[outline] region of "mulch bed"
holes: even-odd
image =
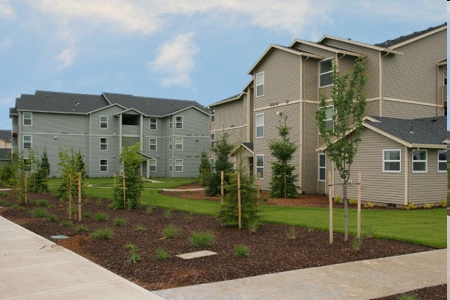
[[[305,228],[295,228],[296,235],[294,239],[289,238],[292,227],[283,225],[263,224],[256,233],[224,227],[213,217],[155,208],[148,212],[144,209],[133,211],[115,211],[108,208],[109,201],[102,199],[89,199],[83,206],[84,217],[81,223],[75,220],[68,221],[67,205],[49,194],[29,194],[30,204],[13,207],[5,207],[0,210],[2,216],[48,239],[53,235],[66,235],[70,238],[57,243],[150,290],[163,289],[211,282],[312,267],[432,250],[432,248],[384,239],[366,238],[359,250],[353,249],[350,242],[344,242],[342,234],[335,233],[333,245],[328,244],[328,232],[316,231]],[[217,255],[190,260],[182,260],[174,255],[202,250],[192,246],[189,241],[190,234],[195,231],[212,233],[215,238],[214,244],[206,249],[218,253]],[[421,299],[446,299],[446,285],[415,291]],[[327,198],[323,196],[303,197],[294,201],[297,206],[328,205]],[[56,217],[58,221],[52,222],[44,218],[34,218],[29,215],[33,208],[43,208]],[[106,227],[114,229],[113,237],[108,240],[95,239],[90,235],[95,230]],[[128,243],[132,243],[137,246],[141,261],[135,264],[127,262],[131,251],[123,246]],[[239,244],[247,246],[250,250],[249,257],[234,257],[234,247]],[[175,238],[163,238],[163,230],[172,224],[181,231]],[[200,199],[206,198],[203,192],[180,192],[172,192],[179,196]],[[163,249],[170,254],[170,258],[163,260],[155,259],[156,249]],[[3,192],[1,200],[12,203],[17,203],[12,192]],[[268,204],[288,204],[285,199],[269,199]],[[108,220],[101,222],[95,220],[98,213],[108,214]],[[125,226],[116,226],[115,221],[119,217],[126,221]],[[35,205],[42,199],[47,199],[47,206],[41,207]],[[90,232],[79,232],[80,225],[87,227]]]

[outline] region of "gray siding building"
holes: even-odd
[[[128,95],[105,93],[98,95],[91,95],[42,91],[36,91],[34,95],[22,95],[16,99],[16,107],[9,109],[12,120],[12,146],[14,152],[21,152],[25,157],[29,149],[33,149],[39,157],[45,150],[49,158],[51,169],[50,176],[59,176],[59,151],[72,149],[81,153],[86,166],[86,174],[91,177],[110,177],[115,173],[119,174],[121,167],[120,157],[122,148],[139,142],[143,162],[141,168],[144,177],[197,177],[201,153],[209,151],[209,110],[194,101],[141,97]]]

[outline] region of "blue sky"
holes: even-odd
[[[105,92],[132,94],[142,96],[194,100],[206,106],[240,92],[250,79],[247,71],[271,44],[289,45],[296,38],[317,42],[323,35],[331,35],[367,43],[381,42],[446,22],[448,8],[443,1],[417,0],[408,1],[382,0],[375,1],[355,0],[332,1],[328,0],[188,0],[0,0],[0,129],[10,129],[9,107],[13,107],[16,98],[23,94],[33,94],[37,90],[98,94]]]

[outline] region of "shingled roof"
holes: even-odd
[[[96,95],[42,91],[36,91],[34,95],[25,94],[16,99],[16,104],[15,108],[11,109],[12,113],[18,110],[78,114],[86,114],[99,109],[115,104],[121,105],[127,109],[134,109],[147,115],[158,116],[165,116],[190,107],[195,107],[207,114],[208,110],[197,102],[193,101],[142,97],[137,97],[132,95],[105,93],[101,95]]]
[[[11,130],[0,130],[0,139],[6,141],[11,141]]]
[[[447,132],[446,125],[447,127],[446,116],[440,117],[413,119],[402,119],[382,117],[370,117],[376,121],[371,121],[370,119],[366,120],[365,123],[374,127],[401,140],[402,140],[409,144],[420,145],[418,144],[427,145],[443,145],[443,143],[447,138]]]
[[[375,44],[375,46],[386,48],[388,48],[414,38],[422,35],[447,25],[446,21],[444,24],[438,26],[430,27],[427,29],[420,31],[415,32],[411,34],[403,36],[401,36],[397,38],[385,41],[381,43]]]

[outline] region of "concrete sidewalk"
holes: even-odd
[[[405,292],[419,288],[447,283],[447,253],[446,249],[386,258],[291,271],[207,284],[150,292],[130,282],[70,251],[51,242],[5,219],[0,216],[0,299],[7,299],[174,299],[256,299],[265,300],[284,299],[370,299]]]

